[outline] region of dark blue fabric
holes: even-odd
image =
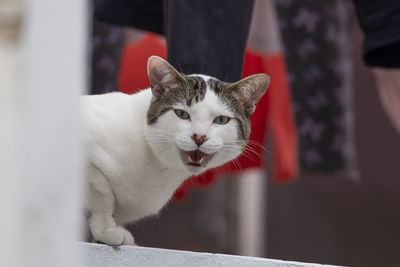
[[[102,21],[118,25],[133,27],[166,35],[168,51],[168,61],[175,67],[185,73],[201,73],[216,77],[224,81],[230,82],[239,80],[241,77],[245,48],[250,25],[254,0],[163,0],[97,0],[95,4],[95,15]]]
[[[124,26],[134,27],[139,29],[153,32],[163,34],[163,0],[96,0],[94,3],[95,16],[101,21],[117,25]]]
[[[357,16],[361,27],[365,35],[363,46],[363,58],[367,65],[391,68],[400,68],[400,0],[353,0],[355,5]]]
[[[227,82],[238,81],[241,77],[245,48],[249,31],[254,0],[168,0],[165,3],[166,18],[165,29],[168,47],[168,61],[173,65],[185,73],[200,73],[212,76]]]

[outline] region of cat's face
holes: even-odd
[[[223,164],[239,156],[246,144],[250,133],[250,123],[249,116],[254,110],[256,103],[266,90],[269,80],[267,75],[263,74],[255,75],[233,84],[225,83],[211,77],[203,75],[183,75],[179,73],[165,61],[157,57],[150,57],[148,65],[148,70],[153,92],[153,99],[148,111],[146,133],[147,140],[151,148],[160,161],[166,166],[177,169],[183,169],[192,174],[198,174]]]

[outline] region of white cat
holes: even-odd
[[[178,72],[163,59],[154,56],[149,58],[147,68],[151,87],[133,95],[114,93],[84,97],[85,129],[85,146],[87,157],[88,198],[85,205],[90,213],[89,228],[95,240],[112,245],[134,245],[134,238],[122,225],[158,213],[185,179],[225,163],[237,157],[243,151],[250,133],[249,115],[253,112],[257,103],[268,87],[269,79],[266,74],[253,75],[235,83],[225,83],[206,75],[184,75]]]

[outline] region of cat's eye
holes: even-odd
[[[190,119],[190,115],[185,111],[180,109],[175,109],[177,110],[174,110],[176,115],[180,118],[184,120],[186,120]]]
[[[226,116],[221,116],[223,115],[219,116],[214,119],[214,123],[224,125],[222,124],[227,124],[230,120],[230,118]]]

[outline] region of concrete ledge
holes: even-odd
[[[227,267],[310,267],[333,266],[331,265],[325,265],[285,261],[261,258],[237,256],[221,254],[201,253],[175,250],[152,248],[136,246],[129,246],[113,247],[105,245],[89,243],[83,243],[79,245],[82,246],[84,255],[83,266],[88,267],[112,267],[135,266],[158,267],[158,266],[167,267],[206,267],[210,266]]]

